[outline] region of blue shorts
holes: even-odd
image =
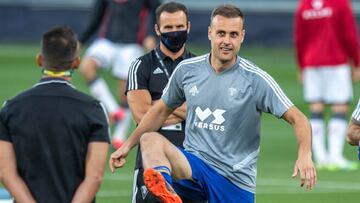
[[[210,203],[254,203],[255,194],[240,188],[221,175],[200,159],[192,154],[187,152],[179,147],[179,149],[185,156],[189,162],[192,170],[192,177],[194,181],[188,180],[181,180],[173,182],[173,187],[178,194],[182,196],[188,197],[190,199],[200,201],[206,200]]]

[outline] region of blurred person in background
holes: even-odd
[[[75,34],[69,27],[62,26],[51,29],[44,34],[41,41],[41,53],[37,55],[37,64],[43,68],[43,75],[41,80],[33,87],[5,102],[0,112],[0,165],[1,183],[10,191],[16,202],[60,203],[69,202],[95,202],[95,194],[99,190],[105,168],[105,164],[109,147],[109,140],[107,116],[102,104],[90,96],[78,91],[70,82],[73,71],[77,68],[80,62],[79,51],[79,44]]]
[[[157,35],[160,39],[160,44],[150,52],[134,61],[130,69],[128,78],[127,91],[126,93],[129,106],[133,115],[134,119],[138,125],[146,113],[160,98],[165,87],[175,68],[181,61],[196,56],[185,49],[185,44],[190,29],[190,25],[187,8],[182,4],[174,2],[168,2],[159,6],[156,11],[156,19],[155,30]],[[186,103],[176,110],[170,115],[162,128],[158,132],[168,139],[172,143],[177,146],[183,147],[186,111]],[[160,202],[148,192],[144,184],[143,177],[143,171],[141,155],[139,146],[135,170],[134,179],[133,202],[148,202]],[[182,198],[184,202],[192,202],[183,197]]]
[[[359,164],[348,160],[344,157],[343,152],[347,126],[347,121],[349,106],[353,96],[352,91],[352,82],[358,81],[360,76],[359,49],[358,33],[355,18],[352,12],[351,6],[349,0],[301,0],[296,11],[295,22],[295,37],[296,53],[299,71],[299,77],[303,84],[305,100],[309,103],[310,113],[310,121],[312,126],[313,136],[313,140],[312,147],[314,156],[318,169],[339,170],[355,170],[359,168]],[[331,117],[326,125],[324,115],[326,104],[331,107]],[[326,148],[326,133],[328,143]]]
[[[125,137],[131,122],[131,114],[128,108],[126,98],[124,94],[126,86],[126,80],[131,62],[144,53],[143,48],[150,50],[156,45],[156,41],[153,35],[152,27],[147,25],[154,25],[154,16],[155,10],[160,4],[160,0],[96,0],[89,22],[79,38],[80,42],[83,44],[98,30],[98,35],[94,42],[90,45],[85,54],[84,59],[80,66],[80,71],[87,83],[91,94],[103,103],[109,113],[110,119],[114,124],[112,139],[112,143],[115,148],[120,147]],[[97,76],[97,68],[112,68],[112,75],[119,80],[118,90],[120,106],[111,92],[106,82],[103,78]]]
[[[293,169],[293,177],[301,176],[300,185],[309,190],[316,185],[316,171],[312,161],[311,144],[311,129],[310,124],[305,115],[298,110],[286,96],[273,78],[253,63],[237,55],[245,38],[244,21],[244,15],[240,9],[231,5],[223,5],[214,9],[211,16],[211,21],[208,31],[208,38],[211,44],[211,52],[202,56],[190,58],[179,63],[169,80],[160,100],[153,105],[143,117],[135,130],[122,146],[111,155],[109,162],[111,170],[124,166],[129,151],[140,142],[144,172],[144,181],[147,188],[151,193],[167,203],[182,203],[181,196],[194,200],[208,201],[210,203],[228,202],[237,203],[251,203],[255,202],[257,163],[260,147],[260,130],[262,113],[269,113],[288,122],[294,128],[298,146],[298,156]],[[187,108],[184,149],[176,146],[160,134],[156,132],[176,109],[186,101]]]
[[[360,99],[355,110],[353,111],[352,116],[352,120],[351,120],[348,128],[347,139],[349,144],[354,146],[358,146],[358,158],[360,161]]]

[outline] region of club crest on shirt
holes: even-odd
[[[323,4],[323,0],[313,0],[311,4],[314,9],[318,9],[317,10],[322,8],[324,3]]]
[[[229,87],[227,91],[230,97],[234,97],[236,94],[238,90],[236,88],[232,87],[230,87],[230,89]]]

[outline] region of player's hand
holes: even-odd
[[[317,181],[317,177],[316,170],[312,161],[311,158],[299,158],[296,162],[294,168],[294,172],[292,176],[292,178],[295,178],[298,174],[300,171],[300,185],[302,188],[305,184],[306,186],[306,190],[311,190],[315,185]]]
[[[120,148],[111,154],[109,162],[109,168],[113,174],[116,168],[120,168],[124,166],[126,162],[126,158],[131,148],[129,148],[125,142]]]

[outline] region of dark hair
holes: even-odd
[[[174,13],[178,11],[182,11],[184,12],[186,16],[186,18],[187,22],[189,18],[188,16],[188,12],[187,8],[183,4],[176,2],[175,2],[171,1],[173,2],[168,2],[160,5],[156,10],[156,22],[158,26],[160,23],[160,16],[163,12]]]
[[[44,68],[51,70],[61,71],[63,70],[67,70],[71,69],[71,65],[74,60],[78,54],[78,42],[77,37],[74,31],[70,28],[66,26],[59,26],[52,28],[43,34],[41,42],[41,51],[44,58]]]
[[[211,18],[211,23],[213,19],[213,18],[218,15],[228,18],[235,18],[239,17],[243,19],[244,21],[244,15],[242,11],[237,7],[232,5],[222,5],[220,6],[219,6],[212,11]]]

